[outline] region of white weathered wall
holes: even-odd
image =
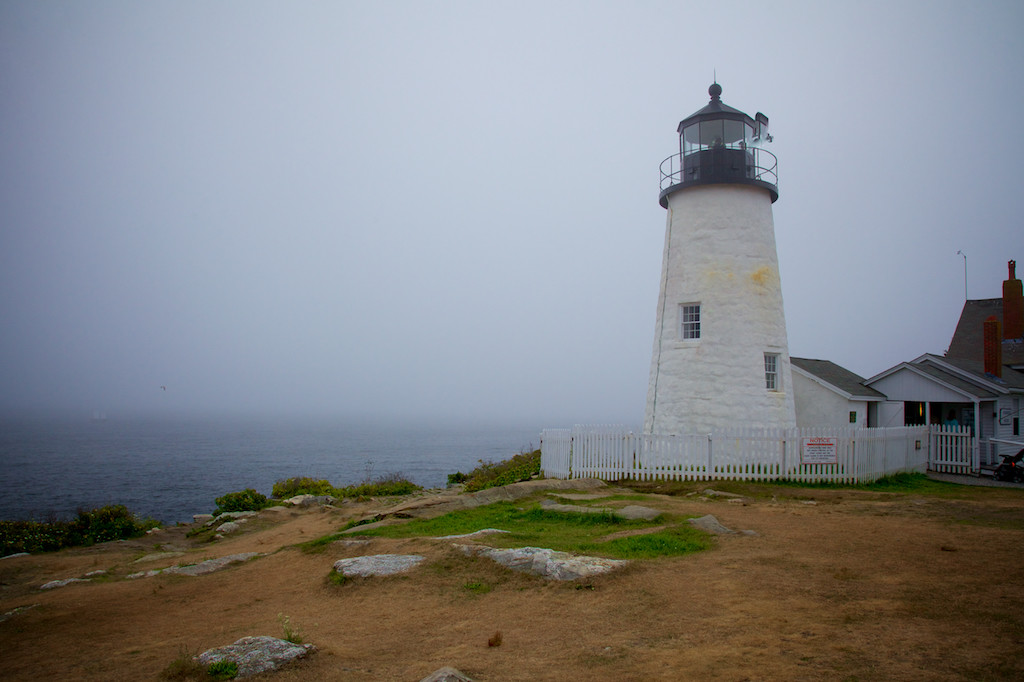
[[[749,186],[724,184],[691,187],[669,195],[664,259],[644,428],[645,432],[663,434],[700,433],[733,426],[796,426],[790,364],[770,197],[766,189]],[[678,304],[698,301],[701,305],[702,338],[698,341],[681,341],[678,337]],[[764,352],[779,353],[780,391],[765,390]]]
[[[803,428],[829,425],[833,426],[868,427],[867,415],[868,411],[867,402],[850,400],[812,379],[806,377],[798,371],[793,371],[794,401],[797,427]],[[857,423],[850,423],[849,412],[857,412]]]

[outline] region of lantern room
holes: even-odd
[[[666,208],[668,195],[678,190],[697,185],[724,183],[738,183],[763,187],[769,191],[773,203],[778,199],[776,157],[762,147],[772,140],[768,132],[768,117],[758,111],[754,118],[721,102],[722,87],[716,82],[707,89],[711,98],[708,105],[680,122],[677,131],[679,135],[679,153],[671,156],[662,163],[660,204]]]

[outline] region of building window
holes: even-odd
[[[679,337],[683,340],[697,340],[701,338],[701,328],[700,303],[687,303],[679,305]]]
[[[770,391],[776,391],[780,390],[779,383],[778,367],[779,361],[779,354],[765,353],[764,355],[765,377],[766,389]]]

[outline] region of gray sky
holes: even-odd
[[[677,123],[704,104],[715,71],[730,106],[770,116],[780,175],[775,220],[791,355],[829,359],[867,377],[926,352],[945,351],[965,296],[962,250],[968,254],[970,298],[998,297],[1010,257],[1024,262],[1022,169],[1014,120],[1024,109],[1024,7],[1017,2],[620,2],[4,2],[0,12],[0,409],[59,408],[86,412],[228,410],[533,422],[548,426],[643,419],[666,216],[657,201],[659,163],[678,148]]]

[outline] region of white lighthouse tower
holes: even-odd
[[[795,417],[788,346],[771,204],[778,199],[776,158],[762,147],[768,142],[768,118],[759,112],[754,118],[721,102],[722,87],[716,82],[709,87],[710,103],[684,120],[678,126],[680,151],[662,162],[660,204],[667,209],[667,225],[644,429],[645,434],[699,434],[737,426],[794,427]]]

